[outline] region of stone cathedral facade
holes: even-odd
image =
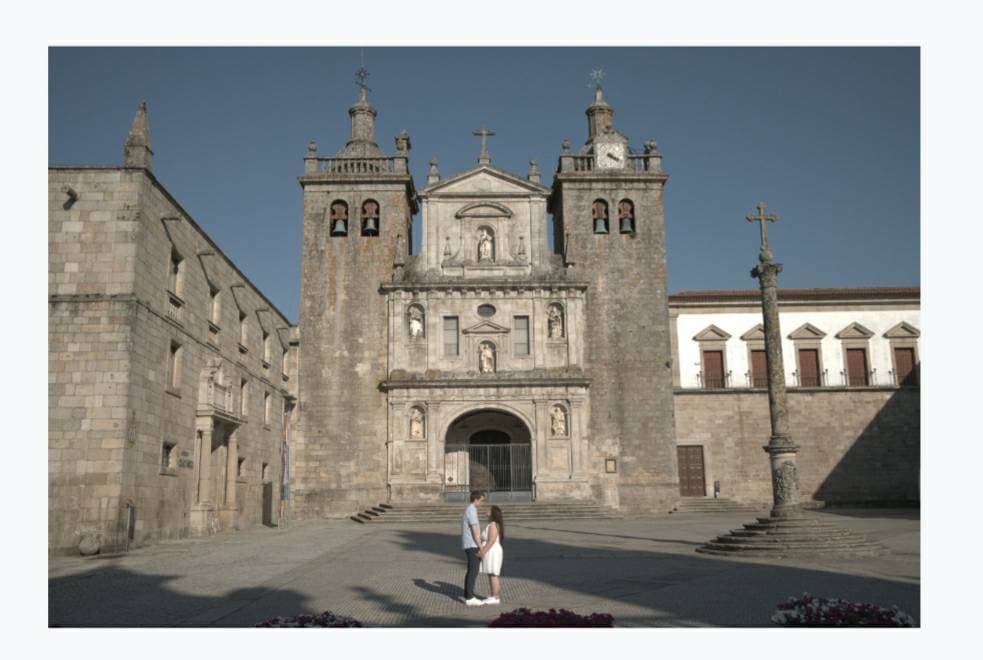
[[[544,186],[535,161],[523,176],[494,166],[483,127],[476,167],[443,177],[434,161],[420,190],[410,174],[411,136],[401,132],[387,155],[375,139],[376,112],[363,87],[350,111],[351,139],[330,157],[309,144],[299,181],[304,200],[300,323],[294,324],[236,266],[154,175],[146,106],[139,106],[118,164],[49,166],[49,432],[49,551],[93,552],[295,518],[346,517],[375,505],[463,500],[470,489],[487,489],[495,500],[576,501],[657,515],[707,496],[760,505],[770,500],[771,481],[762,447],[770,435],[759,293],[753,289],[668,293],[663,198],[668,177],[654,141],[635,146],[615,128],[613,109],[597,85],[580,149],[563,140],[551,187]],[[912,286],[778,290],[793,439],[799,444],[801,497],[815,503],[918,502],[920,448],[920,291]],[[420,250],[412,255],[414,216],[419,216]]]
[[[678,497],[675,457],[670,336],[666,292],[663,191],[667,178],[653,142],[637,153],[613,126],[613,111],[599,85],[587,113],[587,139],[576,154],[565,142],[553,188],[542,185],[535,162],[524,177],[494,167],[485,140],[493,133],[481,129],[482,150],[475,168],[443,178],[433,161],[425,187],[417,191],[408,172],[409,136],[397,135],[395,153],[387,156],[373,139],[376,111],[364,93],[350,110],[352,139],[334,156],[322,157],[311,144],[300,183],[304,193],[299,426],[292,486],[295,511],[319,515],[346,512],[381,501],[433,501],[451,498],[477,486],[516,498],[592,500],[624,508],[668,509]],[[410,255],[412,216],[419,209],[422,221],[420,254]],[[547,242],[548,214],[552,214],[554,242]]]

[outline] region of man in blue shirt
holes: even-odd
[[[482,491],[477,491],[470,492],[470,503],[466,508],[462,516],[462,544],[467,560],[467,569],[465,579],[465,604],[469,606],[477,606],[482,605],[483,601],[475,596],[474,591],[475,582],[479,571],[479,559],[477,554],[481,544],[479,521],[477,507],[484,503],[485,495]]]

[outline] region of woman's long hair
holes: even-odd
[[[490,519],[497,524],[499,535],[499,542],[504,541],[505,534],[503,516],[501,509],[497,506],[493,505],[490,511]]]

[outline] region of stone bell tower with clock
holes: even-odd
[[[590,426],[591,455],[605,458],[599,496],[605,501],[627,510],[668,510],[678,499],[673,393],[664,224],[663,194],[668,175],[661,170],[661,156],[653,141],[646,142],[641,153],[631,151],[628,138],[613,127],[614,108],[607,103],[597,75],[593,103],[587,108],[588,140],[576,155],[565,140],[549,203],[554,222],[554,243],[574,276],[589,283],[586,296],[585,369],[592,380]]]

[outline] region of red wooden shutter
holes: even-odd
[[[768,382],[767,375],[766,352],[763,350],[751,350],[751,367],[752,387],[759,388],[767,387]]]
[[[817,387],[821,386],[819,370],[818,349],[801,349],[798,351],[799,361],[799,382],[801,387]]]
[[[914,367],[914,348],[894,348],[896,375],[896,381],[898,385],[905,386],[910,386],[917,385],[917,376]]]
[[[866,352],[865,349],[859,348],[854,349],[847,349],[847,360],[848,382],[850,386],[864,386],[868,385]]]
[[[724,388],[723,351],[703,351],[704,377],[704,387],[711,388]]]

